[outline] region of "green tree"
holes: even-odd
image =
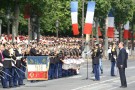
[[[133,17],[134,7],[134,5],[133,0],[113,0],[112,4],[114,16],[115,18],[115,25],[118,30],[119,30],[120,34],[119,33],[120,37],[119,35],[120,39],[119,37],[120,41],[122,41],[122,29],[124,25],[127,21],[131,21]]]

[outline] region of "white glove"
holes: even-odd
[[[112,56],[114,57],[115,60],[116,58],[116,56]]]
[[[0,63],[0,66],[3,67],[3,65],[4,64]]]

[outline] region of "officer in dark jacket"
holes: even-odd
[[[98,45],[99,44],[96,44],[92,54],[93,66],[95,76],[95,80],[93,81],[99,81],[100,80],[99,69],[99,59],[100,51]]]
[[[119,47],[120,49],[119,54],[117,58],[117,65],[119,72],[120,76],[121,86],[119,87],[123,88],[126,88],[127,86],[126,78],[125,73],[125,68],[127,68],[127,63],[128,55],[124,47],[124,43],[122,42],[119,43]]]

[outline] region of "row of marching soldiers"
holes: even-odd
[[[23,80],[25,77],[26,64],[26,60],[23,56],[23,52],[22,54],[21,51],[20,47],[14,44],[1,44],[0,47],[0,73],[1,83],[3,88],[8,88],[17,87],[23,85],[24,85]]]
[[[81,63],[84,62],[81,58],[80,60],[81,53],[80,46],[79,44],[76,45],[75,43],[65,44],[60,44],[56,43],[58,44],[43,45],[45,46],[33,44],[30,50],[30,56],[49,56],[50,58],[50,65],[48,73],[48,79],[51,80],[49,79],[54,79],[58,78],[65,77],[73,75],[76,75],[79,71]],[[41,46],[42,46],[41,48],[37,48]]]
[[[3,88],[14,87],[21,86],[19,85],[24,85],[23,80],[25,78],[26,62],[26,56],[49,56],[50,58],[50,65],[48,73],[48,77],[49,79],[53,79],[58,78],[65,77],[78,74],[79,72],[80,66],[84,61],[85,60],[81,59],[81,45],[77,43],[71,42],[73,43],[58,43],[46,45],[47,44],[40,44],[32,43],[29,45],[21,44],[20,45],[14,44],[8,44],[0,45],[0,53],[1,51],[0,58],[0,68],[1,66],[0,75],[1,81]],[[36,81],[32,81],[30,82],[34,82]]]
[[[79,46],[73,45],[65,45],[68,47],[64,47],[59,50],[61,51],[55,51],[50,53],[50,62],[49,75],[49,79],[51,79],[65,77],[73,75],[77,75],[79,72],[80,67],[81,63],[85,62],[83,60],[82,58],[81,60],[81,51]]]

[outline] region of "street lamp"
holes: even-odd
[[[0,38],[1,36],[1,30],[2,20],[0,18]]]
[[[58,39],[58,32],[59,22],[60,21],[56,20],[56,35]]]

